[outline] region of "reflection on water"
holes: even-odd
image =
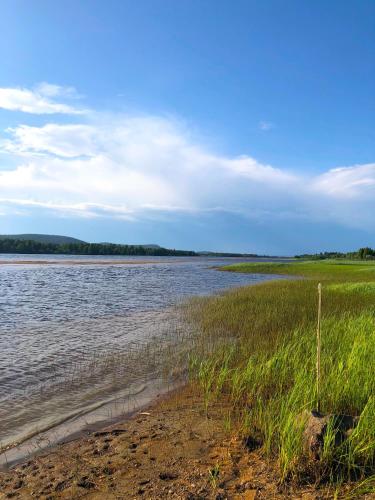
[[[113,265],[0,265],[0,445],[4,446],[13,441],[22,439],[33,431],[55,424],[68,416],[81,412],[136,383],[160,375],[161,363],[157,347],[166,342],[178,343],[181,326],[172,306],[184,297],[215,292],[231,286],[238,286],[263,280],[270,277],[219,272],[209,267],[229,261],[200,259],[148,258],[153,264]],[[58,256],[42,256],[43,260],[49,258],[53,260],[67,258]],[[17,258],[30,260],[30,256],[17,256]],[[137,263],[137,258],[126,258]],[[90,256],[90,260],[103,259]]]

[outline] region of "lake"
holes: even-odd
[[[149,348],[150,343],[162,344],[164,339],[174,338],[177,343],[182,328],[173,307],[186,297],[215,293],[233,287],[257,283],[275,276],[255,275],[221,272],[211,267],[233,262],[237,259],[209,258],[143,257],[27,255],[0,255],[0,278],[0,447],[21,441],[40,431],[56,426],[62,422],[87,414],[111,401],[119,400],[123,396],[144,392],[146,384],[160,379],[160,364],[155,351]],[[42,263],[16,264],[14,261],[46,261]],[[126,261],[132,264],[116,264],[117,261]]]

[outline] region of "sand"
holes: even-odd
[[[214,499],[241,499],[245,500],[299,498],[306,500],[330,498],[321,491],[318,496],[311,486],[296,491],[279,485],[276,464],[264,460],[257,449],[249,449],[242,438],[238,438],[234,432],[225,431],[223,425],[223,402],[210,408],[208,418],[204,411],[201,399],[191,387],[185,387],[156,402],[120,424],[87,435],[69,443],[62,444],[47,452],[0,474],[0,498],[77,499],[81,498],[94,499],[182,499],[191,500]]]

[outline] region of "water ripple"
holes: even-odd
[[[151,264],[113,265],[0,265],[0,445],[18,439],[44,421],[54,421],[59,415],[76,410],[108,396],[126,385],[126,365],[121,371],[112,357],[131,352],[135,344],[143,343],[152,338],[161,338],[178,325],[171,319],[170,307],[185,297],[216,292],[232,286],[238,286],[266,279],[262,276],[218,272],[210,267],[227,261],[215,261],[162,258]],[[112,359],[104,368],[97,360]],[[146,367],[140,367],[137,376],[141,376]],[[54,261],[65,257],[51,256]]]

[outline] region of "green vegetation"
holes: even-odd
[[[347,283],[333,284],[328,286],[329,290],[336,291],[344,293],[353,293],[358,292],[356,293],[374,294],[375,297],[375,282],[360,282],[358,283]]]
[[[167,249],[160,247],[136,245],[123,245],[107,243],[64,243],[60,244],[52,243],[47,243],[39,241],[31,240],[0,239],[0,253],[42,254],[60,254],[83,255],[126,255],[149,256],[193,256],[197,255],[194,251],[188,251]]]
[[[210,252],[198,252],[181,250],[167,249],[154,244],[146,245],[129,245],[106,243],[89,243],[70,237],[54,235],[34,234],[20,234],[18,235],[0,235],[0,253],[44,254],[96,255],[126,255],[149,256],[194,256],[217,257],[257,257],[257,255],[251,254],[226,253]]]
[[[198,252],[197,252],[200,256],[215,257],[236,257],[257,258],[278,258],[280,259],[281,257],[263,255],[247,253],[242,253],[224,252],[202,251]]]
[[[105,255],[134,255],[141,256],[145,255],[162,256],[194,256],[217,257],[268,257],[254,254],[234,253],[202,251],[202,252],[171,250],[155,244],[132,245],[122,244],[112,244],[107,242],[97,243],[90,243],[71,237],[58,235],[38,234],[15,234],[13,235],[0,235],[0,253],[62,254]]]
[[[255,273],[266,274],[285,275],[308,278],[312,278],[317,281],[328,282],[363,282],[368,276],[371,281],[375,280],[375,263],[371,261],[328,260],[321,261],[317,261],[297,261],[285,263],[272,263],[268,262],[258,263],[241,263],[222,267],[221,270],[228,271],[246,273]]]
[[[370,259],[375,259],[375,250],[369,247],[363,247],[357,251],[344,253],[338,252],[321,252],[318,254],[307,254],[297,255],[296,258],[311,259],[315,260],[336,259],[358,259],[363,260],[367,259],[372,260]]]
[[[375,262],[315,261],[290,263],[250,263],[226,266],[225,271],[290,275],[289,279],[269,281],[253,286],[232,290],[220,296],[193,299],[187,306],[187,316],[198,329],[208,349],[197,351],[191,358],[191,373],[201,389],[207,413],[213,400],[222,397],[231,402],[232,410],[231,422],[237,421],[244,436],[249,436],[262,443],[261,449],[263,453],[278,460],[282,480],[310,481],[330,481],[334,489],[345,484],[344,492],[375,491]],[[323,283],[321,377],[321,411],[326,414],[345,414],[360,417],[359,424],[346,440],[338,447],[334,442],[334,428],[327,432],[320,460],[315,463],[309,458],[304,447],[303,436],[308,412],[316,408],[317,400],[315,380],[317,301],[317,282]]]
[[[72,237],[66,236],[57,235],[39,234],[15,234],[13,235],[0,235],[0,240],[5,239],[36,241],[43,243],[52,243],[56,244],[71,243],[85,243],[84,241]]]

